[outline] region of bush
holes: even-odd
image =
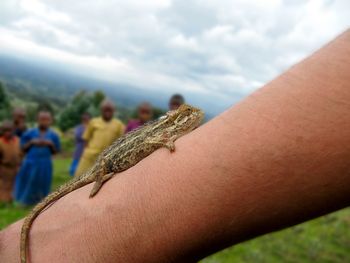
[[[85,91],[81,91],[77,93],[64,109],[63,109],[58,118],[58,122],[57,123],[60,129],[64,132],[80,123],[81,115],[86,112],[90,113],[92,116],[96,116],[99,112],[99,106],[101,102],[105,97],[104,93],[101,91],[97,91],[92,94]]]

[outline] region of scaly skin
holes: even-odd
[[[177,110],[168,112],[167,114],[159,119],[123,136],[115,141],[112,145],[103,151],[98,158],[94,166],[86,173],[79,177],[73,179],[62,186],[56,191],[47,196],[44,200],[34,207],[30,214],[25,219],[21,229],[20,250],[21,263],[28,263],[28,238],[30,229],[33,222],[37,216],[57,200],[73,191],[95,181],[95,183],[90,193],[90,198],[97,194],[103,184],[116,174],[126,170],[133,166],[156,150],[162,147],[167,147],[172,153],[175,149],[175,140],[191,131],[200,125],[204,115],[202,111],[189,105],[182,105]]]

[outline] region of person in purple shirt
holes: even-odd
[[[130,120],[127,125],[126,129],[126,133],[136,129],[141,126],[148,122],[148,121],[152,120],[153,116],[153,110],[151,104],[144,102],[144,103],[139,104],[137,113],[138,115],[138,119]]]
[[[81,124],[76,127],[75,130],[75,150],[73,154],[73,159],[70,168],[69,172],[71,176],[74,176],[76,170],[79,163],[79,161],[84,149],[84,143],[85,143],[82,137],[84,133],[85,129],[89,122],[92,116],[88,113],[83,113],[81,117]]]

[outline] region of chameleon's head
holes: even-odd
[[[169,122],[169,128],[173,127],[174,131],[178,132],[179,133],[187,133],[193,130],[199,126],[203,119],[204,115],[203,111],[197,108],[191,106],[187,104],[183,104],[176,110],[170,111],[166,114],[165,119],[166,117]]]

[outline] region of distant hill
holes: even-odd
[[[122,108],[135,108],[138,103],[145,101],[149,101],[158,108],[167,109],[167,105],[169,98],[172,93],[168,89],[160,90],[145,90],[137,87],[100,80],[73,73],[66,69],[61,65],[44,61],[33,61],[0,54],[0,80],[6,85],[9,92],[19,103],[38,102],[46,100],[53,104],[54,107],[59,108],[63,106],[78,92],[83,89],[89,91],[102,90]],[[214,101],[209,97],[200,98],[197,96],[192,96],[192,101],[196,101],[200,107],[205,109],[207,119],[212,118],[216,114],[224,109],[219,101]],[[187,100],[191,103],[191,99]]]
[[[20,98],[25,98],[35,100],[43,97],[59,105],[61,105],[71,98],[81,89],[88,90],[94,90],[101,89],[114,100],[124,106],[129,107],[133,106],[143,100],[147,100],[150,96],[136,88],[125,85],[118,85],[111,83],[81,76],[60,70],[53,67],[46,67],[40,64],[5,56],[0,56],[0,80],[5,83],[11,93],[15,93]],[[149,98],[153,101],[156,98]]]

